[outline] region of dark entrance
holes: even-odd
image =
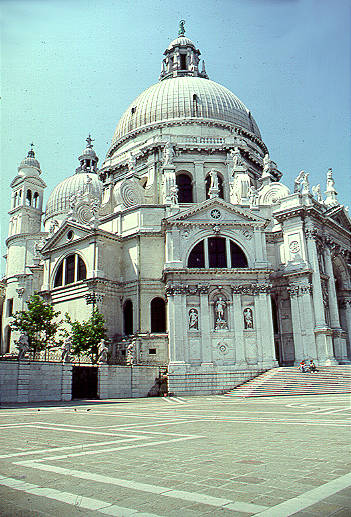
[[[85,399],[83,398],[96,399],[97,397],[98,373],[98,367],[94,366],[73,366],[72,377],[72,399]]]

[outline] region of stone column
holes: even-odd
[[[313,302],[315,317],[315,323],[317,328],[325,328],[326,326],[325,312],[324,308],[322,290],[319,267],[318,256],[316,244],[315,240],[317,233],[314,228],[308,228],[305,232],[307,240],[307,244],[308,258],[313,271],[312,274]]]
[[[235,353],[235,360],[236,366],[241,366],[246,367],[247,365],[245,353],[244,330],[243,320],[241,299],[241,295],[239,289],[233,288],[232,301],[232,322],[234,331]]]
[[[346,325],[347,327],[348,338],[350,353],[349,359],[351,359],[351,298],[349,299],[344,299],[343,304],[345,312]]]
[[[323,297],[319,266],[317,249],[315,240],[317,236],[317,229],[309,226],[305,231],[307,242],[308,259],[312,268],[313,303],[315,319],[315,334],[317,353],[319,362],[325,365],[337,364],[334,355],[332,336],[333,332],[326,324],[325,310],[323,301]]]
[[[264,325],[263,326],[264,334],[266,343],[263,349],[263,365],[270,368],[278,365],[275,355],[275,350],[274,335],[272,313],[271,299],[270,294],[270,290],[268,286],[262,286],[263,291],[258,295],[261,300],[260,305],[265,308],[263,314],[267,315],[263,320]]]
[[[194,162],[194,171],[193,182],[196,186],[197,196],[196,200],[194,194],[194,201],[199,202],[197,203],[202,202],[206,200],[206,191],[205,182],[204,167],[203,162]],[[192,193],[195,194],[195,192]]]
[[[330,319],[330,325],[334,332],[333,340],[334,342],[334,352],[337,359],[342,362],[347,361],[347,355],[346,340],[340,335],[342,335],[336,291],[335,284],[335,279],[333,269],[331,252],[329,246],[330,243],[327,242],[323,252],[326,273],[328,276],[328,295]]]
[[[305,354],[302,337],[302,333],[301,322],[298,299],[299,287],[293,284],[288,287],[288,291],[290,298],[291,309],[292,325],[294,342],[295,364],[299,364],[303,359],[306,359]]]
[[[328,276],[328,298],[329,302],[330,322],[331,327],[339,330],[341,329],[340,325],[340,321],[337,300],[335,285],[335,280],[333,270],[331,254],[330,250],[328,245],[325,245],[323,253],[326,273]]]
[[[298,302],[301,326],[301,334],[304,353],[306,354],[305,360],[308,357],[313,359],[317,359],[316,339],[315,341],[314,329],[315,323],[314,319],[312,295],[312,285],[308,283],[299,285]]]
[[[174,287],[173,304],[173,314],[174,320],[172,326],[172,330],[170,327],[170,335],[172,335],[172,342],[173,346],[171,362],[185,364],[185,354],[184,331],[184,326],[186,325],[186,321],[184,321],[185,307],[183,289],[179,286]]]
[[[212,357],[212,350],[211,337],[210,335],[212,319],[211,309],[209,305],[208,296],[208,289],[205,285],[200,288],[200,325],[202,349],[202,364],[205,365],[213,364]]]

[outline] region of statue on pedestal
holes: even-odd
[[[173,146],[169,143],[171,142],[167,142],[165,145],[163,152],[163,166],[173,165],[173,161],[175,154]]]
[[[227,322],[225,318],[225,313],[226,303],[220,295],[219,297],[215,304],[215,311],[216,317],[215,326],[215,330],[222,329],[227,329],[228,327]]]
[[[19,350],[17,359],[20,360],[24,359],[25,358],[25,354],[28,352],[29,348],[29,342],[28,335],[25,333],[21,333],[18,340],[18,350]]]
[[[108,347],[106,342],[107,341],[103,339],[99,342],[98,347],[98,362],[101,363],[107,363],[108,355]]]
[[[67,337],[64,341],[62,349],[61,360],[63,363],[71,361],[70,360],[71,342],[71,338],[69,337]]]

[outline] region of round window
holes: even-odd
[[[72,239],[74,234],[72,230],[71,230],[67,232],[67,239],[70,240]]]

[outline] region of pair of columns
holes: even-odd
[[[342,331],[340,321],[333,269],[332,258],[330,249],[327,244],[323,249],[323,256],[325,268],[325,272],[328,277],[326,289],[322,284],[316,242],[316,231],[313,229],[306,229],[307,245],[307,250],[310,263],[312,267],[312,285],[313,293],[312,302],[315,326],[314,330],[317,349],[316,348],[317,355],[321,360],[327,364],[337,364],[335,356],[342,361],[347,361],[346,340],[337,336],[337,333]],[[329,321],[327,321],[326,306],[329,308]],[[334,340],[332,335],[336,333]]]

